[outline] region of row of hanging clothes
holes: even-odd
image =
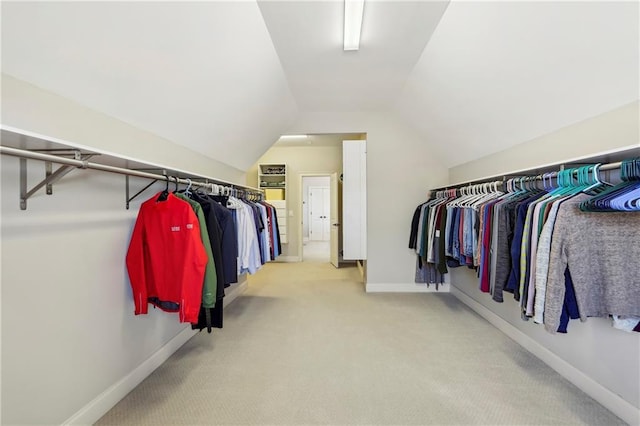
[[[180,191],[176,178],[175,191],[170,192],[167,177],[167,188],[142,203],[136,220],[126,256],[126,264],[133,294],[136,315],[147,314],[149,304],[164,311],[178,313],[180,322],[191,323],[192,329],[207,329],[210,334],[213,328],[223,328],[223,300],[226,288],[238,281],[238,275],[245,273],[254,273],[263,265],[279,256],[281,247],[275,207],[261,200],[261,196],[247,191],[211,184],[207,190],[200,185],[193,192],[190,180],[186,189]]]
[[[417,207],[413,215],[409,245],[417,253],[416,282],[441,285],[449,268],[464,267],[476,270],[479,290],[490,294],[495,302],[502,302],[507,292],[519,303],[523,319],[543,324],[548,331],[566,333],[570,318],[585,321],[589,317],[611,317],[615,328],[640,332],[640,158],[620,162],[619,172],[607,172],[611,175],[604,180],[602,165],[591,165],[530,177],[524,177],[434,192],[429,200]]]

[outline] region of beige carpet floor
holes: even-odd
[[[225,310],[225,328],[211,334],[201,333],[193,338],[99,421],[99,425],[188,425],[239,424],[282,425],[328,424],[335,425],[358,424],[402,425],[415,424],[547,425],[570,424],[615,425],[623,422],[449,294],[365,294],[356,268],[336,270],[327,263],[300,263],[296,264],[269,264],[250,279],[250,289]]]

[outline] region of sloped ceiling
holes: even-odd
[[[249,168],[274,142],[295,117],[297,109],[256,2],[2,2],[2,72],[73,100],[243,170]]]
[[[638,2],[552,2],[368,1],[365,6],[361,48],[358,52],[342,52],[342,1],[112,2],[2,2],[2,71],[246,171],[290,126],[298,113],[314,111],[395,111],[420,132],[444,165],[452,166],[504,149],[623,105],[638,99]]]
[[[331,134],[308,134],[306,138],[279,139],[274,145],[274,147],[299,147],[320,146],[327,147],[331,146],[336,147],[341,147],[344,140],[357,140],[361,139],[363,135],[358,133],[333,133]]]
[[[300,108],[306,111],[348,111],[385,110],[394,102],[446,9],[448,1],[403,2],[399,1],[369,1],[365,7],[361,35],[361,47],[359,51],[343,51],[343,16],[344,6],[342,1],[268,1],[259,1],[260,8],[292,91]]]
[[[639,98],[639,25],[638,2],[458,2],[451,3],[408,80],[396,106],[399,112],[426,136],[441,159],[451,167],[504,149],[622,106]]]

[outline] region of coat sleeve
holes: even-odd
[[[422,204],[415,209],[412,219],[410,230],[410,235],[408,248],[412,249],[416,249],[418,226]]]
[[[144,210],[141,208],[136,220],[126,256],[126,263],[135,306],[135,315],[148,314],[147,291],[147,273],[146,269],[150,266],[145,264],[146,237],[144,220],[145,216]]]
[[[182,293],[180,322],[184,322],[197,323],[201,305],[205,271],[208,261],[208,257],[201,236],[201,232],[199,222],[197,217],[193,210],[189,210],[190,216],[188,222],[194,225],[183,257],[188,260],[185,265],[185,281],[182,287]]]
[[[201,240],[207,257],[207,263],[205,271],[202,294],[202,306],[205,308],[213,308],[215,304],[218,284],[216,266],[214,261],[212,248],[206,221],[202,208],[198,208],[196,212],[200,229]]]
[[[560,207],[556,220],[551,239],[552,239],[549,257],[548,275],[545,298],[543,319],[546,330],[551,333],[556,333],[560,324],[560,319],[564,303],[565,289],[565,271],[568,265],[568,259],[566,251],[566,238],[564,234],[564,227],[565,217],[562,207]]]

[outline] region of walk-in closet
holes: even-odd
[[[0,133],[0,423],[10,425],[159,425],[534,424],[639,425],[640,416],[640,4],[636,1],[439,1],[345,0],[317,1],[229,1],[132,2],[3,1],[0,7],[1,30]]]

